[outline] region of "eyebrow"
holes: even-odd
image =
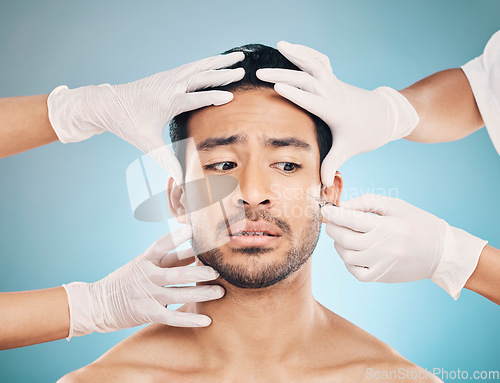
[[[247,136],[245,135],[238,134],[225,137],[211,137],[203,141],[197,145],[197,150],[202,151],[209,151],[218,147],[224,146],[228,146],[243,143],[247,141]],[[270,147],[276,148],[285,147],[293,147],[306,150],[311,152],[311,146],[306,142],[300,139],[293,137],[285,137],[281,138],[264,138],[264,145]]]
[[[285,147],[289,146],[301,149],[304,149],[308,151],[311,151],[311,146],[306,142],[297,138],[293,137],[286,137],[284,138],[267,138],[264,143],[266,147],[267,146],[274,147],[274,148]]]

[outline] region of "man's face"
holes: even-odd
[[[186,185],[190,185],[190,181],[209,175],[227,175],[237,178],[240,192],[235,192],[223,201],[224,210],[217,203],[206,209],[189,213],[186,218],[193,228],[192,246],[200,261],[215,268],[224,279],[236,286],[246,288],[260,288],[270,286],[284,279],[303,265],[311,255],[317,242],[322,221],[318,204],[312,196],[321,197],[320,170],[320,156],[313,120],[304,112],[280,96],[271,89],[258,89],[234,93],[233,101],[222,106],[205,108],[192,113],[189,123],[189,134],[197,148],[188,144],[186,159]],[[198,193],[187,186],[183,198],[186,211],[192,211],[189,206],[195,206],[199,198]]]

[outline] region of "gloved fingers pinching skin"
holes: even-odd
[[[486,242],[448,224],[443,220],[398,198],[367,194],[352,200],[343,202],[341,207],[324,207],[321,212],[327,220],[326,231],[335,241],[335,249],[345,263],[348,270],[360,281],[373,281],[391,283],[415,281],[429,278],[441,287],[456,299],[467,280],[473,271],[480,253]]]
[[[351,229],[328,222],[325,229],[326,233],[342,246],[349,249],[358,251],[365,250],[373,246],[373,245],[377,240],[377,233],[373,234],[373,232],[363,233],[351,230]]]
[[[382,219],[379,215],[369,214],[363,211],[355,210],[351,208],[346,208],[344,202],[340,206],[336,207],[332,206],[324,206],[321,210],[322,215],[329,221],[339,226],[342,226],[357,232],[366,233],[376,228],[380,224]]]

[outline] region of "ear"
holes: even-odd
[[[339,204],[343,188],[343,182],[342,175],[337,171],[334,178],[333,183],[330,187],[324,187],[322,191],[322,196],[333,203],[338,206]],[[325,217],[323,219],[322,223],[326,223]]]
[[[172,177],[169,177],[167,185],[167,192],[169,203],[169,208],[172,215],[176,217],[177,222],[182,223],[186,223],[186,216],[185,199],[184,188],[177,185]]]

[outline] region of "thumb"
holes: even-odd
[[[167,171],[170,176],[172,176],[177,185],[182,185],[183,179],[183,174],[181,165],[178,159],[172,151],[169,145],[165,142],[163,138],[160,138],[155,140],[148,143],[147,148],[145,152],[147,154],[164,169]]]
[[[342,149],[338,142],[333,142],[330,150],[324,159],[321,166],[321,179],[323,186],[330,187],[333,183],[336,172],[340,167],[347,159],[347,155]]]

